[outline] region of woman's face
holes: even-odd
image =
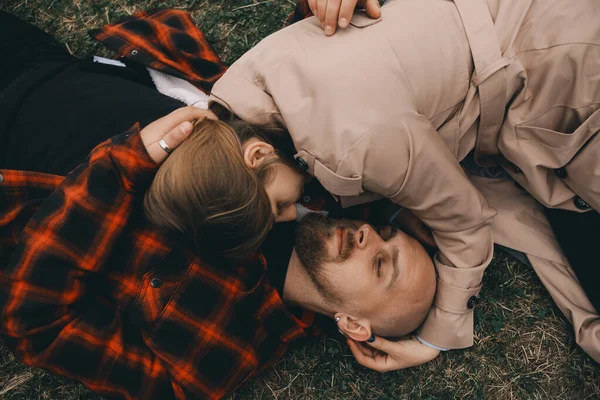
[[[270,199],[275,222],[283,222],[296,220],[297,215],[296,208],[296,204],[301,197],[306,176],[284,164],[276,164],[272,166],[272,174],[269,181],[265,186],[266,191]]]
[[[296,204],[300,199],[307,176],[282,163],[275,163],[270,168],[268,176],[266,180],[265,188],[270,200],[275,222],[282,222],[291,221],[296,219]],[[268,163],[273,157],[277,157],[273,146],[257,138],[253,137],[246,141],[242,146],[244,161],[252,170],[258,170],[264,162]]]

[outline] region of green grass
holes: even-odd
[[[543,399],[550,398],[579,399],[600,399],[600,367],[576,345],[572,329],[563,317],[532,270],[499,251],[484,278],[482,301],[476,310],[475,346],[469,350],[448,352],[425,366],[381,375],[365,369],[355,363],[342,337],[332,336],[299,344],[274,366],[245,384],[231,399],[461,399]],[[0,9],[15,13],[56,36],[73,54],[83,57],[95,54],[107,56],[113,55],[87,37],[86,31],[137,11],[159,7],[190,8],[194,20],[200,26],[223,59],[230,63],[268,34],[280,28],[286,16],[293,8],[292,0],[257,1],[243,0],[180,0],[176,1],[130,0],[48,0],[30,1],[0,0]],[[6,348],[0,346],[0,399],[99,399],[80,385],[48,374],[41,370],[28,368],[17,362]]]

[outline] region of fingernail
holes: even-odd
[[[369,343],[373,343],[375,341],[375,337],[373,333],[370,338],[366,341]]]
[[[180,127],[182,132],[187,135],[187,134],[191,133],[193,126],[190,121],[185,121],[187,122],[182,123]]]
[[[325,33],[328,37],[329,36],[333,34],[333,28],[330,26],[326,26],[325,29]]]
[[[348,25],[348,20],[345,18],[343,18],[339,20],[339,26],[342,28],[346,28]]]

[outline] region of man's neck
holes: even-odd
[[[317,288],[301,263],[294,249],[291,255],[285,280],[283,294],[283,300],[287,303],[293,304],[308,310],[326,315],[332,317],[334,313],[327,305],[323,299]]]

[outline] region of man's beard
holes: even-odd
[[[313,280],[318,286],[323,283],[321,273],[322,266],[326,263],[342,263],[351,257],[355,246],[355,233],[360,223],[349,220],[335,220],[316,213],[311,213],[300,222],[296,231],[296,241],[295,248],[299,259]],[[343,228],[345,235],[343,239],[343,247],[341,253],[337,256],[333,257],[328,254],[327,244],[336,233],[336,228]]]

